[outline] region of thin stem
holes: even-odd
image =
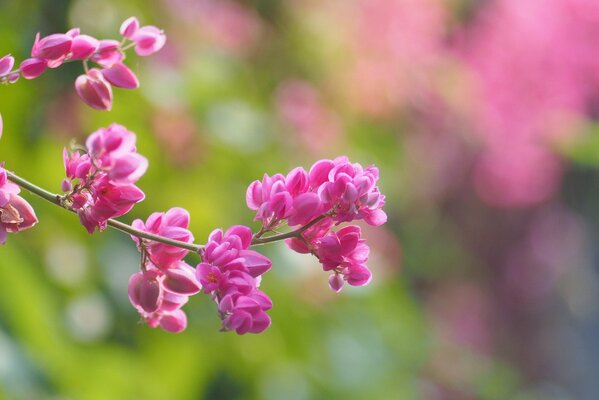
[[[131,226],[114,219],[108,219],[107,224],[112,228],[137,237],[170,245],[192,251],[198,253],[205,247],[202,245],[180,241],[142,231]],[[61,195],[55,194],[48,191],[20,177],[9,171],[6,171],[8,179],[32,193],[58,206],[75,213],[75,211],[63,203]]]
[[[330,215],[327,214],[323,214],[310,222],[304,226],[293,231],[282,234],[272,236],[263,238],[255,237],[250,244],[255,245],[261,245],[274,242],[296,237],[300,237],[301,234],[308,229],[324,219]]]

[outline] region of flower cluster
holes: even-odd
[[[3,162],[0,166],[0,243],[5,244],[8,233],[15,233],[30,228],[35,225],[38,221],[34,211],[30,204],[25,200],[19,196],[20,190],[19,186],[9,181],[8,180],[6,171],[3,167]]]
[[[319,259],[325,271],[334,271],[329,280],[330,287],[336,292],[340,291],[345,281],[354,286],[362,286],[368,284],[372,276],[365,264],[368,258],[369,249],[361,235],[361,229],[355,225],[347,226],[335,232],[330,229],[336,224],[357,220],[363,220],[370,225],[377,226],[385,224],[387,217],[382,208],[385,203],[385,196],[381,194],[376,185],[379,177],[378,168],[371,166],[364,168],[358,163],[350,163],[346,156],[331,160],[321,160],[315,163],[307,173],[303,168],[295,168],[285,176],[278,174],[271,177],[265,175],[261,181],[255,181],[247,188],[246,201],[249,208],[257,211],[255,219],[263,223],[261,234],[272,230],[285,221],[290,226],[302,225],[306,229],[296,237],[288,239],[286,243],[292,249],[300,253],[311,253]]]
[[[259,289],[262,277],[272,266],[271,259],[249,248],[253,245],[287,239],[287,246],[300,253],[310,253],[317,257],[325,271],[333,272],[328,282],[333,290],[340,291],[345,282],[355,286],[367,285],[372,276],[366,265],[369,250],[358,226],[350,225],[339,229],[333,228],[345,222],[361,220],[375,226],[385,223],[387,216],[382,210],[386,200],[377,187],[379,172],[375,166],[364,167],[343,157],[316,162],[308,172],[299,167],[284,175],[266,176],[250,185],[246,193],[247,205],[257,213],[255,219],[262,222],[261,230],[254,235],[249,227],[237,225],[226,230],[216,229],[209,236],[206,245],[197,245],[189,228],[190,216],[186,209],[176,208],[151,214],[145,222],[137,218],[131,226],[109,219],[124,215],[146,196],[135,184],[148,169],[148,160],[136,152],[136,135],[117,123],[90,134],[85,145],[62,151],[66,177],[62,182],[63,196],[53,195],[0,167],[0,243],[5,243],[7,234],[28,229],[38,222],[32,206],[19,196],[20,185],[65,209],[76,212],[89,233],[111,226],[131,234],[141,254],[140,271],[129,277],[128,292],[130,301],[151,328],[160,327],[169,332],[180,332],[187,327],[187,317],[182,308],[192,296],[203,290],[217,305],[223,331],[234,331],[238,334],[261,333],[271,325],[271,319],[266,312],[272,308],[272,300]],[[9,55],[0,58],[0,83],[13,83],[22,75],[26,79],[36,78],[48,68],[56,68],[66,62],[77,60],[83,62],[85,74],[78,77],[75,84],[78,95],[94,109],[109,110],[112,104],[112,86],[133,89],[140,85],[135,75],[123,62],[126,49],[133,47],[139,56],[150,55],[164,46],[166,36],[154,26],[141,26],[133,16],[123,23],[120,30],[123,40],[98,40],[73,29],[64,34],[54,34],[41,38],[37,34],[30,58],[22,62],[18,70],[13,70],[15,60]],[[195,268],[184,261],[191,249],[202,258]],[[284,223],[296,230],[277,235],[271,232]],[[87,67],[90,62],[97,64],[100,69]],[[0,115],[0,137],[2,133],[2,119]]]
[[[187,316],[180,308],[187,303],[189,296],[198,293],[201,287],[195,276],[194,268],[182,261],[189,251],[181,248],[132,236],[142,254],[141,271],[132,275],[129,281],[129,299],[150,327],[160,327],[167,331],[176,333],[185,329],[187,324]],[[181,208],[173,208],[165,213],[154,213],[144,222],[138,219],[133,222],[132,226],[137,229],[187,243],[193,243],[193,234],[188,230],[190,218],[189,213]]]
[[[252,233],[249,227],[241,226],[233,226],[224,233],[219,229],[215,230],[210,234],[203,253],[203,260],[196,268],[196,275],[202,285],[204,293],[211,294],[213,300],[217,303],[223,330],[235,330],[238,334],[253,333],[259,333],[265,330],[271,323],[270,317],[265,312],[272,307],[272,303],[268,296],[258,289],[261,279],[261,275],[271,268],[272,262],[266,257],[257,252],[249,249],[252,239]]]
[[[73,210],[77,212],[83,224],[90,234],[97,228],[101,231],[105,229],[108,219],[123,215],[132,209],[135,204],[143,200],[146,195],[134,184],[146,171],[148,164],[147,159],[137,153],[135,145],[136,139],[135,134],[118,124],[113,124],[107,128],[102,128],[90,135],[86,142],[86,153],[75,151],[70,153],[64,148],[63,157],[67,178],[63,183],[63,190],[68,192],[65,196],[65,200]]]
[[[249,208],[257,211],[255,219],[261,221],[265,229],[271,229],[286,219],[289,226],[304,225],[316,217],[325,214],[337,222],[346,222],[363,218],[369,225],[378,226],[386,222],[386,214],[381,209],[385,203],[385,196],[381,194],[376,184],[379,177],[378,168],[371,166],[364,168],[358,163],[350,163],[347,157],[340,157],[333,160],[320,160],[313,165],[309,172],[300,167],[294,169],[285,176],[279,173],[271,177],[264,175],[262,181],[253,181],[246,191],[246,201]]]
[[[80,28],[74,28],[65,33],[56,33],[40,38],[39,32],[36,36],[31,52],[31,57],[21,62],[17,70],[12,70],[14,63],[14,57],[7,55],[0,59],[0,83],[13,83],[17,81],[20,75],[27,79],[33,79],[38,77],[49,68],[57,68],[66,62],[75,61],[80,61],[84,64],[85,73],[76,78],[75,87],[78,94],[84,102],[94,109],[103,110],[110,110],[112,106],[112,86],[128,89],[135,89],[139,87],[139,82],[136,76],[123,62],[126,50],[132,46],[139,56],[148,56],[160,50],[165,45],[166,37],[161,30],[153,26],[145,26],[141,27],[137,18],[131,17],[122,24],[120,32],[123,37],[122,41],[112,40],[99,40],[89,35],[81,34]],[[95,63],[99,68],[88,68],[89,63]]]

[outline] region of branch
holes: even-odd
[[[324,219],[330,215],[327,214],[323,214],[313,220],[304,226],[293,231],[286,233],[263,238],[258,237],[254,237],[251,243],[253,245],[261,245],[291,238],[298,237],[305,231],[316,224]]]
[[[107,222],[108,226],[119,231],[141,238],[162,243],[192,251],[198,253],[205,247],[202,245],[180,241],[142,231],[131,226],[114,219],[109,219]],[[62,201],[62,196],[57,194],[52,193],[20,177],[9,171],[6,171],[8,179],[21,187],[45,200],[74,213],[77,213],[72,209],[64,205]]]

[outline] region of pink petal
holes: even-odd
[[[233,235],[238,236],[241,240],[242,249],[246,249],[250,246],[252,238],[252,232],[250,228],[246,226],[236,225],[231,227],[226,231],[225,236],[226,237]]]
[[[111,86],[103,77],[100,71],[96,69],[90,69],[87,74],[81,75],[76,79],[75,86],[77,92],[81,99],[92,108],[100,110],[110,110],[112,105],[112,90]]]
[[[166,331],[173,333],[179,333],[186,329],[187,323],[187,318],[185,313],[181,310],[176,310],[176,311],[163,315],[160,320],[160,327]]]
[[[0,76],[3,76],[9,73],[12,69],[14,65],[14,58],[9,54],[0,59]]]
[[[120,28],[120,34],[126,38],[131,39],[133,36],[137,31],[138,30],[140,25],[138,19],[135,17],[130,17],[123,22]]]
[[[87,59],[95,53],[99,47],[99,42],[97,39],[87,35],[79,35],[74,38],[72,42],[71,50],[71,54],[70,58],[74,60],[82,60]]]
[[[102,69],[102,73],[105,79],[113,85],[117,87],[128,89],[137,89],[139,86],[139,81],[134,73],[125,65],[119,62],[111,66],[110,68]]]
[[[26,79],[33,79],[39,76],[44,72],[47,67],[47,62],[44,60],[36,58],[30,58],[25,60],[21,63],[19,68],[23,77]]]

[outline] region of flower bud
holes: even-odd
[[[46,70],[47,66],[47,61],[42,59],[36,58],[30,58],[23,61],[20,65],[20,69],[22,76],[26,79],[32,79],[36,78],[42,74]]]
[[[0,59],[0,76],[3,76],[9,73],[12,69],[14,65],[14,58],[9,54]]]
[[[101,72],[96,69],[92,69],[87,72],[87,74],[81,75],[76,79],[75,86],[77,92],[81,99],[92,108],[100,110],[110,110],[112,105],[112,91],[111,86],[104,78]]]
[[[56,60],[65,56],[70,51],[73,39],[69,36],[65,34],[52,34],[37,41],[38,35],[32,50],[32,56],[38,58],[49,60]]]
[[[137,18],[135,17],[131,17],[129,18],[123,22],[120,28],[120,34],[126,38],[131,39],[135,33],[136,33],[139,28],[139,22]]]
[[[67,178],[64,178],[61,184],[61,190],[64,192],[70,192],[72,189],[72,185],[71,181]]]
[[[135,52],[140,56],[148,56],[160,50],[165,45],[166,37],[162,31],[156,27],[152,26],[144,26],[136,31],[136,32],[130,39],[136,43],[135,48]]]
[[[101,71],[105,79],[113,85],[120,88],[129,89],[137,89],[139,86],[139,82],[135,74],[125,65],[119,62],[120,63],[116,63],[109,68],[102,69]]]
[[[329,278],[329,286],[334,292],[339,293],[342,289],[344,284],[344,280],[342,276],[338,274],[332,274]]]
[[[92,56],[96,51],[99,47],[99,41],[91,36],[85,35],[78,35],[73,39],[71,49],[71,59],[76,60],[83,60],[88,58]]]

